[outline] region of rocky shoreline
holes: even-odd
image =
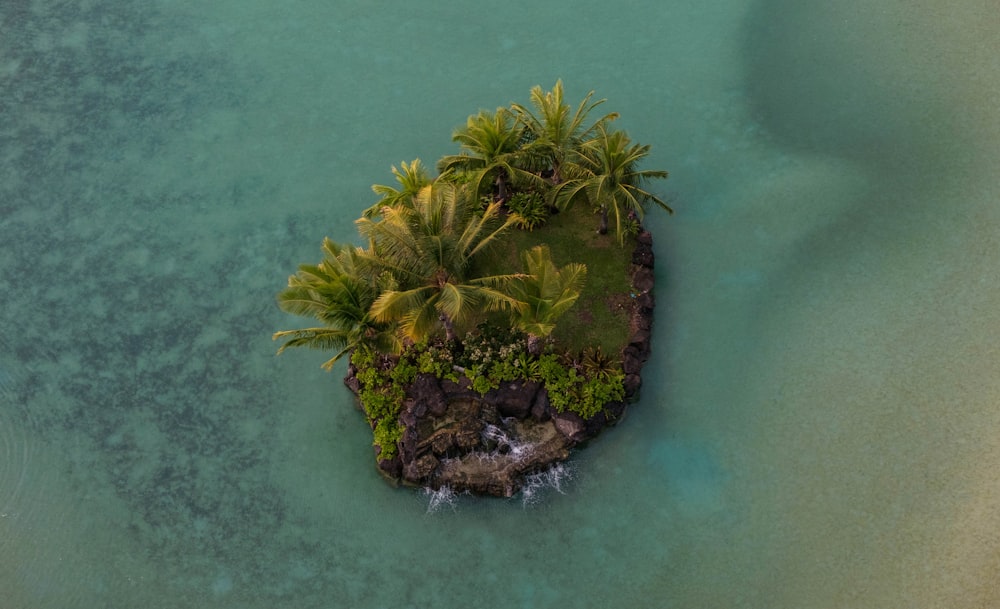
[[[527,476],[544,471],[569,457],[571,448],[592,438],[605,428],[618,422],[625,413],[628,403],[635,400],[642,384],[641,371],[649,356],[654,306],[654,258],[651,233],[644,231],[637,236],[630,271],[633,298],[630,319],[630,339],[622,354],[625,400],[608,403],[601,412],[588,420],[568,411],[560,413],[550,406],[547,390],[535,381],[517,381],[504,383],[484,396],[473,390],[468,378],[456,383],[422,373],[408,386],[400,420],[405,429],[393,459],[376,459],[379,471],[393,482],[436,489],[447,487],[457,492],[509,497],[520,490]],[[343,381],[356,394],[359,385],[352,365]]]

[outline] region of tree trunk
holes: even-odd
[[[608,228],[608,210],[606,206],[601,208],[601,218],[600,225],[598,231],[599,234],[603,235],[607,234]]]
[[[507,179],[506,173],[502,171],[497,175],[496,184],[498,191],[498,200],[502,203],[506,203],[508,198]]]
[[[457,340],[457,336],[455,333],[453,324],[451,320],[448,316],[443,313],[439,313],[439,318],[446,332],[446,340],[450,342],[454,342]]]
[[[541,337],[531,333],[528,333],[527,340],[527,350],[530,355],[537,356],[541,354]]]

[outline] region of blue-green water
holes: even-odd
[[[1000,177],[1000,12],[990,2],[725,0],[721,2],[509,3],[497,8],[467,3],[7,0],[0,13],[0,608],[616,607],[809,609],[874,608],[994,608],[1000,606]],[[662,191],[679,211],[673,218],[653,217],[661,292],[644,396],[626,421],[571,460],[571,477],[525,501],[458,499],[431,512],[429,496],[385,486],[371,466],[370,435],[339,378],[321,371],[322,353],[274,354],[271,331],[300,323],[277,312],[272,299],[298,263],[318,259],[320,238],[351,239],[353,218],[373,201],[368,185],[390,180],[389,164],[450,153],[449,131],[475,110],[526,100],[528,88],[561,78],[574,99],[593,87],[637,139],[654,145],[650,166],[672,171]]]

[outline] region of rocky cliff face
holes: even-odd
[[[613,402],[593,418],[586,420],[571,412],[559,413],[550,406],[547,391],[535,381],[508,382],[483,396],[472,390],[467,379],[457,383],[422,374],[408,387],[400,421],[405,429],[396,458],[387,460],[376,457],[379,469],[391,480],[438,489],[446,486],[457,492],[508,497],[519,491],[527,476],[545,470],[568,457],[572,447],[593,437],[606,427],[620,420],[626,409],[626,402]],[[654,305],[653,289],[654,285],[652,238],[647,231],[638,236],[632,259],[633,308],[630,321],[631,337],[623,352],[626,400],[634,401],[642,384],[641,370],[649,355]],[[357,382],[351,369],[344,383],[356,393]]]

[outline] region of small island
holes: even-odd
[[[283,311],[316,319],[320,326],[274,333],[282,347],[311,347],[335,352],[323,366],[329,369],[344,356],[350,358],[345,383],[354,392],[373,433],[375,459],[380,472],[395,483],[506,497],[517,493],[527,479],[568,458],[571,449],[618,421],[641,387],[641,369],[649,354],[654,301],[652,236],[641,224],[650,203],[672,214],[672,208],[647,188],[650,180],[667,178],[667,171],[639,169],[651,147],[634,143],[624,131],[612,129],[617,112],[589,118],[605,100],[592,101],[593,90],[575,107],[564,102],[561,81],[550,92],[534,86],[528,106],[517,104],[477,113],[452,133],[461,150],[438,161],[434,178],[419,159],[391,168],[397,184],[372,186],[379,199],[355,220],[363,247],[324,240],[322,262],[301,266],[277,299]]]

